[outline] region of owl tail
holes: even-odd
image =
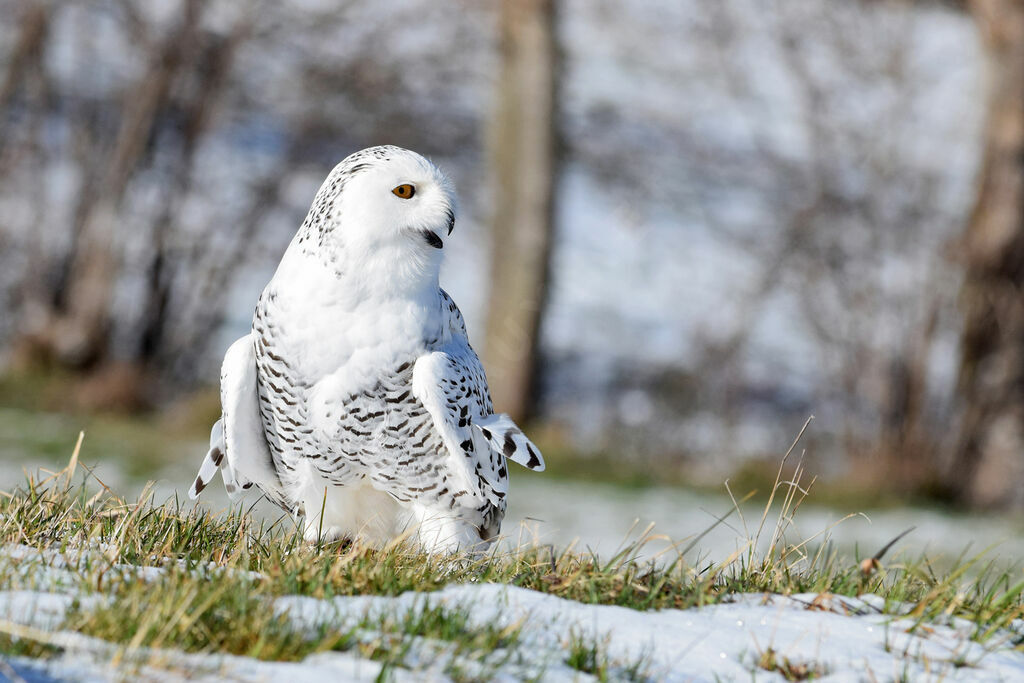
[[[539,472],[544,471],[545,464],[539,450],[525,435],[507,414],[493,414],[485,417],[473,419],[473,424],[485,437],[494,451],[503,454],[507,460],[511,460],[529,469]]]
[[[225,461],[225,452],[226,448],[222,420],[218,419],[211,430],[210,447],[201,465],[196,478],[188,491],[189,498],[195,500],[211,481],[219,469],[229,497],[233,500],[241,493],[239,484],[236,480],[233,470]],[[249,488],[245,485],[240,488]]]
[[[189,498],[195,500],[212,480],[224,459],[224,442],[222,422],[219,418],[215,423],[211,432],[210,447],[201,465],[196,478],[188,492]]]

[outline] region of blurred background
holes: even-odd
[[[1024,5],[1016,0],[665,0],[344,1],[312,0],[0,0],[0,488],[18,484],[24,469],[65,463],[80,429],[86,432],[81,458],[124,496],[155,478],[171,493],[190,480],[219,409],[215,384],[222,352],[249,326],[253,307],[324,177],[346,154],[373,144],[396,144],[427,154],[453,178],[461,198],[460,223],[447,245],[442,284],[460,304],[489,374],[497,408],[527,422],[549,461],[547,475],[516,477],[512,516],[539,518],[544,539],[620,540],[636,516],[678,537],[693,533],[730,506],[721,484],[767,496],[781,456],[810,414],[816,416],[796,450],[814,484],[815,533],[834,515],[875,508],[874,522],[854,520],[851,540],[882,543],[912,519],[920,545],[1008,539],[1018,558],[1024,504]]]

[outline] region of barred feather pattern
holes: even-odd
[[[474,493],[451,478],[447,459],[452,456],[426,407],[413,393],[412,380],[416,357],[440,349],[444,338],[453,334],[466,338],[465,323],[455,303],[443,289],[439,290],[442,328],[422,340],[421,353],[413,353],[380,376],[374,384],[338,400],[333,431],[318,436],[310,425],[310,384],[291,366],[283,349],[279,348],[280,328],[275,324],[276,296],[269,288],[260,299],[254,318],[259,403],[268,445],[282,481],[287,483],[302,461],[311,463],[325,480],[336,486],[348,486],[365,479],[400,502],[412,502],[460,511],[460,498]],[[482,538],[496,535],[506,509],[507,471],[502,455],[487,449],[484,459],[475,453],[480,441],[467,437],[459,445],[473,472],[474,484],[485,500],[475,511]],[[482,365],[470,347],[471,359],[452,359],[452,373],[441,381],[451,422],[467,429],[474,419],[491,414],[492,406]],[[301,501],[289,501],[284,509],[300,506]]]

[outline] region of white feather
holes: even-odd
[[[222,420],[224,427],[225,461],[221,466],[229,473],[224,478],[226,484],[234,484],[241,488],[251,482],[271,496],[283,496],[279,479],[267,443],[260,415],[256,381],[257,373],[252,335],[246,335],[233,343],[226,353],[222,366],[221,383]]]

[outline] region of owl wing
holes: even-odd
[[[210,448],[189,491],[190,498],[195,499],[210,482],[216,472],[220,471],[228,494],[234,500],[255,484],[274,502],[285,509],[290,510],[271,456],[260,415],[257,388],[257,373],[254,342],[250,334],[232,343],[225,355],[221,371],[221,417],[214,425],[211,433]]]
[[[447,472],[450,484],[471,495],[461,504],[474,506],[486,500],[498,506],[508,491],[507,473],[503,458],[492,450],[484,437],[473,425],[490,412],[490,400],[482,367],[475,353],[466,344],[450,343],[438,350],[421,356],[415,363],[412,378],[412,393],[426,409],[447,450]]]
[[[447,310],[450,341],[439,349],[420,357],[414,367],[412,382],[413,394],[426,408],[448,451],[452,474],[468,491],[496,504],[507,495],[508,488],[506,460],[511,460],[536,471],[543,471],[544,463],[539,450],[523,433],[507,414],[494,414],[483,367],[478,357],[469,344],[461,315],[449,296],[442,291],[442,301]]]

